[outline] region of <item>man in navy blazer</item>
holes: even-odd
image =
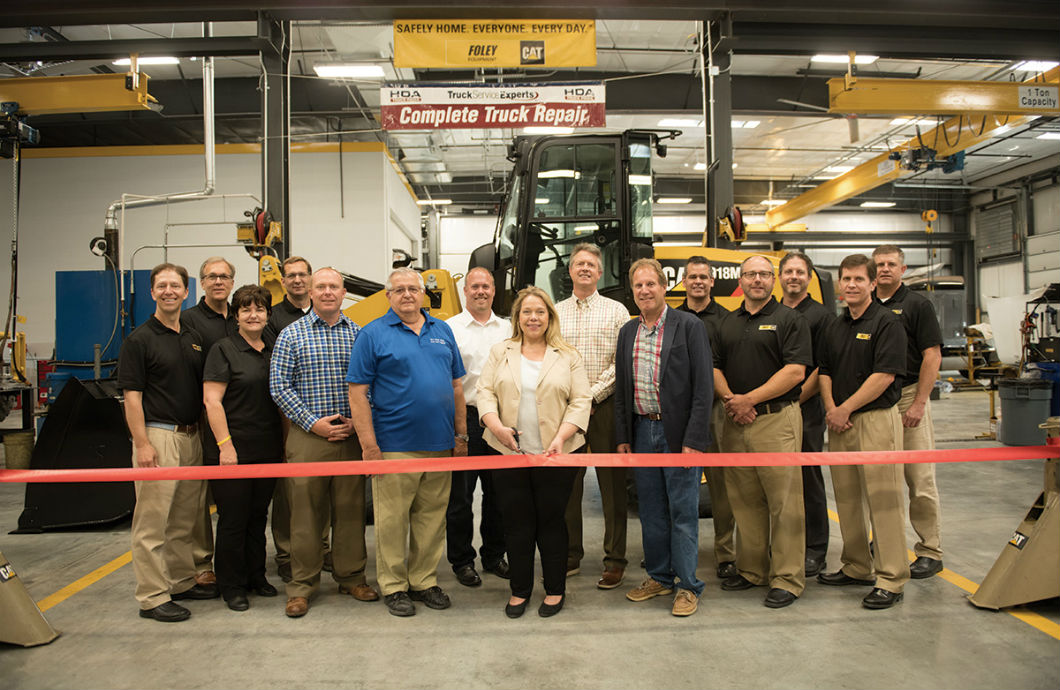
[[[713,363],[707,330],[696,316],[669,308],[665,303],[666,279],[660,264],[652,259],[640,259],[630,267],[630,279],[640,316],[622,327],[617,343],[615,412],[617,450],[621,453],[705,453],[711,444],[710,423],[713,394]],[[705,584],[695,575],[698,561],[698,503],[701,468],[697,467],[636,467],[634,473],[638,494],[645,564],[649,577],[626,595],[633,602],[671,594],[677,588],[671,614],[684,617],[694,613]]]

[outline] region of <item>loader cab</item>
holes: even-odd
[[[652,154],[658,147],[659,133],[631,130],[617,135],[518,137],[509,148],[509,159],[515,163],[492,246],[483,246],[472,255],[471,265],[492,268],[498,289],[493,309],[500,314],[508,314],[516,292],[529,284],[544,289],[556,303],[572,294],[568,266],[573,247],[587,241],[599,246],[603,256],[603,275],[598,286],[601,294],[633,306],[626,273],[629,265],[638,258],[652,256]]]

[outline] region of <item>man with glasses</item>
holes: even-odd
[[[802,423],[799,401],[802,381],[813,360],[809,328],[803,316],[776,301],[772,294],[775,278],[772,262],[762,256],[753,256],[742,262],[739,283],[745,298],[742,305],[722,320],[714,373],[715,388],[726,406],[720,446],[723,452],[797,452],[801,449]],[[792,466],[725,468],[726,486],[740,536],[736,563],[739,573],[723,581],[722,590],[733,591],[766,585],[770,588],[763,603],[769,608],[782,608],[794,602],[805,588],[805,542],[801,468]]]
[[[451,482],[445,458],[467,455],[467,421],[462,382],[465,371],[452,329],[443,321],[433,317],[423,308],[424,292],[422,276],[410,267],[393,270],[386,282],[386,294],[391,310],[365,327],[355,342],[346,376],[350,406],[365,460],[419,459],[422,466],[428,458],[433,470],[373,475],[372,481],[375,521],[377,577],[389,613],[402,618],[416,614],[415,600],[433,609],[447,609],[452,602],[437,584],[437,569],[445,547],[446,514]]]
[[[207,258],[201,265],[199,275],[203,296],[195,306],[183,311],[180,316],[181,327],[197,331],[201,338],[204,355],[208,355],[209,351],[216,342],[237,332],[238,326],[228,301],[234,287],[235,267],[227,260],[219,255]],[[209,509],[211,502],[208,491],[203,493],[203,500],[197,514],[194,532],[194,555],[197,571],[196,581],[201,584],[211,584],[217,582],[212,567],[214,547],[212,518]],[[203,450],[203,465],[219,465],[219,448],[203,413],[200,437]]]

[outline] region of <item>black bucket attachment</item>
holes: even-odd
[[[71,377],[65,385],[46,416],[32,455],[31,466],[32,470],[107,468],[126,468],[132,465],[132,447],[119,400],[119,393],[114,379],[82,381]],[[121,520],[131,515],[135,502],[133,482],[89,482],[85,483],[28,483],[26,489],[25,504],[16,533],[38,533],[43,531],[103,525]]]

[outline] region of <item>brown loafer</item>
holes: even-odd
[[[198,573],[195,577],[195,582],[200,585],[216,584],[216,577],[214,571],[209,570]]]
[[[379,600],[379,595],[372,587],[364,583],[353,585],[352,586],[339,584],[339,593],[349,595],[359,601],[370,602]]]
[[[607,590],[616,588],[622,583],[624,576],[624,568],[616,566],[611,566],[606,569],[596,584],[599,589]]]
[[[304,597],[292,597],[288,599],[285,609],[286,616],[292,618],[303,617],[309,610],[308,599]]]

